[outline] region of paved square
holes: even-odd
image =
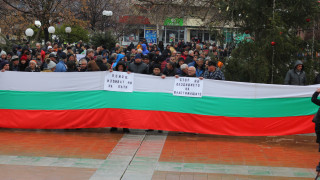
[[[8,180],[23,180],[27,179],[46,180],[70,180],[74,179],[81,180],[117,180],[121,179],[130,180],[168,180],[172,179],[191,180],[225,180],[248,179],[281,180],[302,180],[313,179],[316,175],[315,168],[319,161],[318,145],[316,144],[314,135],[303,135],[260,137],[238,137],[169,132],[158,133],[157,131],[147,132],[143,130],[133,130],[125,135],[120,131],[111,134],[108,127],[99,129],[57,130],[34,130],[0,129],[0,169],[1,179]]]

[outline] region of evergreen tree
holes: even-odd
[[[226,61],[226,77],[231,80],[260,83],[275,83],[282,84],[287,71],[293,68],[294,61],[298,60],[303,60],[305,64],[308,77],[310,83],[314,77],[314,72],[320,69],[316,62],[308,59],[302,59],[300,55],[305,52],[306,44],[299,36],[298,32],[303,30],[313,28],[313,23],[318,21],[317,17],[320,9],[318,1],[314,0],[230,0],[226,1],[219,1],[218,4],[227,21],[234,22],[237,27],[240,27],[240,32],[250,34],[255,41],[251,42],[242,41],[231,54],[231,58]],[[271,42],[275,42],[275,46],[271,46]]]

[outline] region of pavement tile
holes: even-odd
[[[88,180],[96,170],[97,169],[87,168],[81,168],[59,167],[48,167],[17,165],[0,165],[0,169],[1,179],[6,180],[58,180],[56,179],[63,180]]]
[[[208,164],[244,165],[257,166],[286,167],[313,168],[318,164],[318,160],[314,157],[318,157],[317,146],[314,136],[301,136],[297,135],[289,136],[251,137],[237,137],[225,136],[203,135],[197,135],[189,138],[188,135],[178,135],[172,132],[168,136],[167,140],[164,146],[160,159],[161,162],[199,163]]]
[[[94,134],[83,130],[65,131],[60,130],[58,131],[45,130],[35,131],[18,130],[14,130],[0,129],[0,155],[22,156],[57,157],[75,158],[96,159],[105,159],[115,146],[118,142],[118,140],[122,138],[122,134],[109,134],[107,129],[96,130]]]
[[[183,172],[175,172],[159,171],[155,171],[154,176],[153,174],[152,180],[158,180],[179,178],[181,180],[312,180],[315,178],[310,178],[292,177],[288,177],[270,176],[250,175],[227,174],[219,173],[203,173]]]
[[[240,137],[184,134],[180,135],[174,132],[161,134],[157,133],[146,133],[140,130],[132,130],[131,134],[113,133],[107,133],[108,129],[76,130],[71,131],[57,130],[47,130],[33,131],[0,129],[0,140],[5,143],[0,145],[0,172],[19,179],[18,175],[14,175],[2,171],[17,168],[27,169],[17,173],[24,174],[28,171],[33,172],[33,176],[24,175],[30,179],[36,179],[35,174],[40,178],[45,174],[61,174],[62,179],[89,179],[93,180],[120,179],[138,180],[161,179],[191,179],[195,180],[212,179],[224,180],[231,179],[300,180],[315,179],[315,168],[318,163],[318,154],[314,136],[302,136],[254,137]],[[78,171],[83,171],[83,178],[78,176]],[[53,175],[52,178],[58,179]]]

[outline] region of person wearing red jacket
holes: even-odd
[[[184,50],[182,55],[180,56],[186,61],[187,56],[188,58],[189,53],[187,49],[185,50]]]
[[[41,60],[43,64],[45,57],[46,54],[45,51],[44,52],[41,48],[41,43],[36,43],[36,51],[41,54]]]

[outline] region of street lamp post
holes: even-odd
[[[48,31],[51,35],[51,42],[52,40],[52,35],[55,31],[55,28],[52,26],[51,25],[48,29]]]
[[[33,36],[34,32],[31,28],[27,28],[29,29],[26,29],[25,33],[28,38],[30,44],[30,38]]]
[[[35,26],[38,28],[42,27],[41,26],[41,22],[37,20],[35,22]]]
[[[111,11],[107,11],[105,10],[102,12],[103,16],[107,18],[112,16],[113,14],[113,12]],[[103,29],[105,37],[106,40],[106,32],[105,21],[103,24]]]
[[[39,30],[37,32],[36,37],[35,38],[37,42],[40,38],[39,38],[41,30],[40,27],[41,29],[41,22],[38,20],[36,20],[34,24],[35,24],[35,25]]]
[[[113,13],[112,11],[108,11],[104,10],[102,14],[103,14],[104,17],[110,17],[114,14]],[[105,21],[104,23],[104,31],[105,29]]]
[[[65,30],[66,34],[67,32],[68,43],[70,43],[69,40],[69,34],[70,34],[72,30],[71,27],[66,27]]]

